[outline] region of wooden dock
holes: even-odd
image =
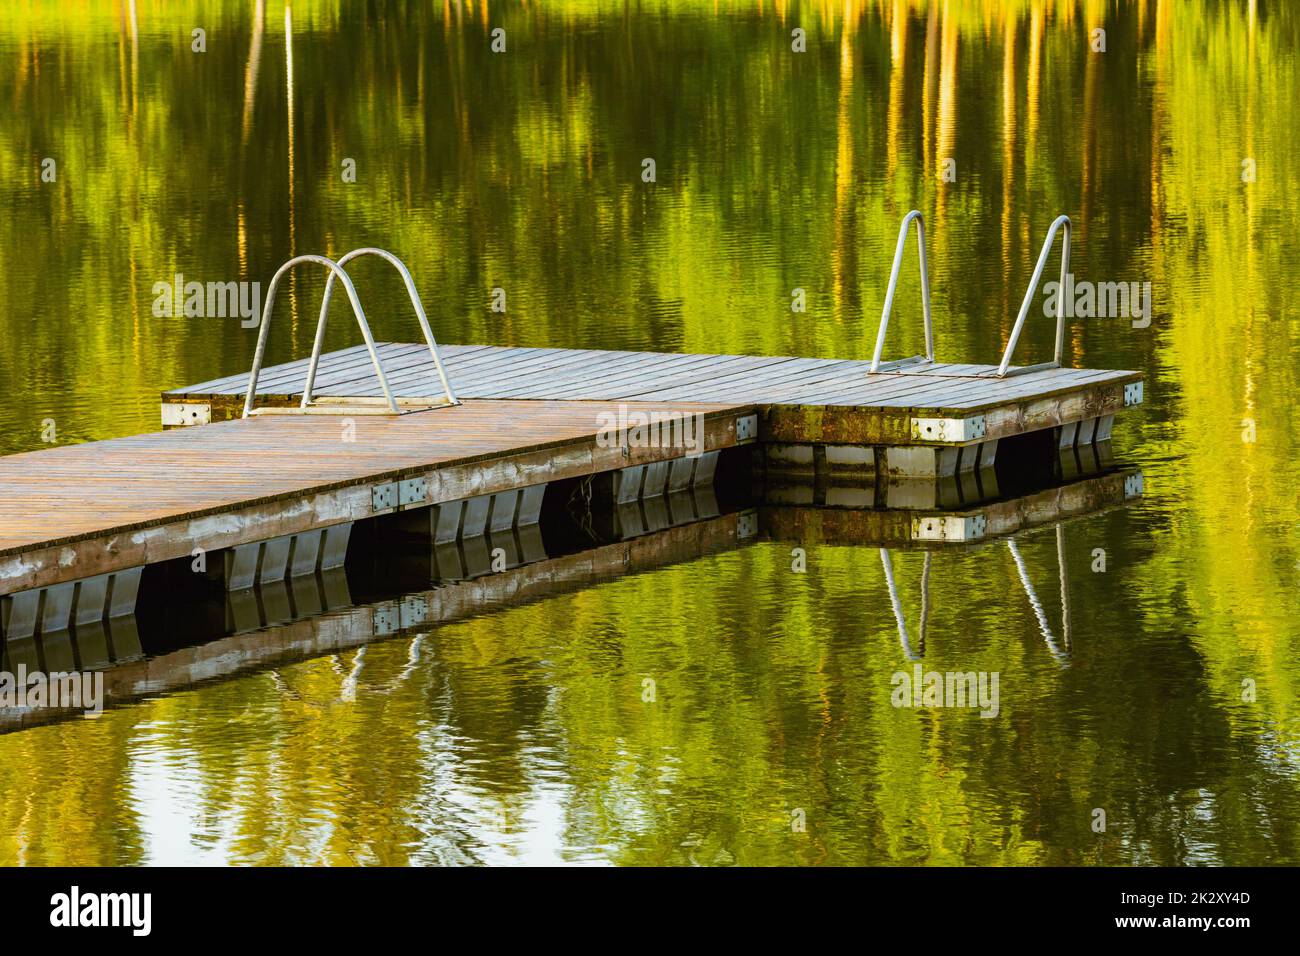
[[[1089,421],[1101,421],[1142,400],[1142,376],[1139,372],[1054,368],[997,377],[997,366],[932,363],[911,359],[883,364],[877,374],[869,374],[870,361],[806,358],[446,345],[440,349],[448,373],[461,399],[634,402],[643,403],[719,403],[761,406],[760,430],[763,442],[897,446],[960,446]],[[240,416],[249,376],[241,373],[166,392],[163,396],[163,424],[169,426],[223,420]],[[317,395],[376,398],[381,394],[364,346],[323,355],[316,381]],[[412,401],[429,395],[435,372],[424,345],[383,343],[377,347],[395,393]],[[305,359],[264,369],[259,379],[257,404],[291,406],[300,401],[308,363]]]
[[[712,482],[720,453],[740,445],[755,445],[759,469],[769,474],[874,483],[869,506],[923,511],[947,500],[930,492],[911,499],[894,483],[956,480],[956,499],[965,505],[997,497],[994,475],[1000,443],[1046,432],[1046,447],[1072,459],[1063,476],[1100,471],[1116,413],[1142,400],[1142,378],[1137,372],[1050,368],[1024,369],[1000,379],[992,366],[902,360],[870,373],[867,361],[444,345],[443,360],[463,404],[440,407],[429,391],[435,375],[427,346],[384,343],[377,350],[403,414],[373,414],[380,389],[364,346],[323,355],[314,390],[325,414],[242,414],[247,375],[230,376],[163,393],[163,432],[0,457],[0,625],[7,639],[49,633],[130,613],[145,567],[180,559],[213,560],[228,590],[237,590],[339,567],[345,558],[352,523],[402,511],[415,512],[433,541],[443,546],[536,524],[546,487],[555,482],[606,475],[616,509]],[[268,412],[288,412],[300,401],[307,365],[305,359],[262,370],[255,404]],[[663,434],[638,430],[637,417],[673,423]]]
[[[669,446],[628,447],[601,440],[601,416],[617,414],[616,405],[584,402],[469,402],[459,406],[396,416],[269,416],[0,457],[0,626],[7,641],[107,620],[133,612],[143,568],[178,559],[195,559],[234,590],[341,566],[353,522],[402,511],[424,510],[439,542],[481,537],[487,531],[535,525],[546,485],[563,479],[653,469],[666,480],[670,460],[685,461],[685,482],[708,479],[704,472],[721,450],[738,444],[736,421],[752,408],[677,404],[654,406],[661,415],[698,417],[697,456]]]

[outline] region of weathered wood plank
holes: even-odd
[[[761,406],[764,410],[763,439],[790,443],[912,444],[912,417],[961,418],[984,414],[991,435],[1002,437],[1110,413],[1123,407],[1123,385],[1142,379],[1137,372],[1078,369],[1043,369],[998,379],[995,366],[966,363],[886,365],[886,371],[870,375],[867,361],[795,358],[786,356],[701,355],[559,349],[518,349],[487,346],[456,356],[446,364],[460,397],[468,399],[715,402]],[[412,361],[392,377],[398,395],[428,392],[429,358],[401,353]],[[346,367],[357,373],[353,380],[325,379],[368,397],[380,394],[364,356],[349,352]],[[301,368],[286,372],[286,386],[272,386],[261,400],[268,404],[296,402],[295,394],[273,395],[275,387],[300,388]],[[237,416],[238,408],[233,399],[211,399],[213,420]],[[339,395],[337,386],[321,392]],[[169,396],[186,396],[184,389]]]
[[[396,416],[270,416],[0,457],[0,594],[184,556],[197,546],[210,550],[349,521],[372,514],[371,484],[417,476],[426,478],[431,503],[514,488],[680,456],[683,448],[627,448],[597,442],[602,413],[617,415],[617,405],[585,402],[468,402],[462,406]],[[744,406],[657,403],[645,408],[667,413],[704,415],[704,450],[734,445],[736,416],[755,411]]]
[[[990,377],[996,367],[976,364],[915,364],[868,376],[866,361],[792,358],[783,356],[739,356],[447,345],[445,363],[459,394],[467,398],[575,399],[613,401],[656,400],[692,401],[743,401],[760,403],[972,409],[1052,394],[1104,380],[1134,381],[1137,373],[1052,368],[1003,378]],[[325,356],[318,382],[319,394],[374,396],[380,392],[365,354],[354,349]],[[395,392],[411,397],[428,391],[435,379],[431,360],[421,346],[398,346],[387,342],[381,347]],[[298,362],[267,370],[258,387],[269,401],[298,398],[306,363]],[[240,394],[245,379],[234,377],[167,393],[168,398],[199,397],[228,388]]]

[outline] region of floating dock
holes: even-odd
[[[353,522],[403,510],[429,509],[429,534],[442,543],[536,522],[546,486],[565,479],[609,475],[616,506],[711,481],[721,451],[753,444],[765,471],[868,486],[872,507],[933,508],[945,503],[931,492],[900,498],[897,488],[952,480],[964,502],[997,497],[992,483],[999,445],[1029,434],[1046,434],[1054,448],[1097,471],[1116,413],[1141,401],[1141,376],[1134,372],[1050,368],[999,377],[994,366],[937,364],[915,359],[881,366],[874,374],[863,361],[444,345],[443,359],[464,403],[430,408],[431,353],[423,345],[381,344],[376,348],[404,414],[361,414],[379,390],[363,348],[322,355],[315,385],[336,414],[256,414],[240,418],[248,376],[232,376],[164,393],[163,432],[0,457],[0,582],[4,634],[20,637],[116,616],[132,608],[142,567],[199,556],[217,566],[230,590],[341,565]],[[258,408],[291,410],[301,399],[305,360],[264,369],[254,398]],[[649,420],[699,420],[695,444],[640,440],[623,429],[639,413]],[[964,541],[980,526],[960,530]]]
[[[998,366],[932,363],[916,357],[882,364],[873,375],[869,361],[781,357],[443,345],[440,353],[460,399],[645,403],[698,403],[761,406],[760,434],[764,443],[898,448],[969,449],[1032,431],[1060,427],[1088,443],[1107,438],[1115,413],[1142,401],[1142,376],[1139,372],[1058,368],[1012,369],[1000,378]],[[169,391],[163,394],[162,425],[177,426],[239,418],[250,378],[244,373]],[[321,356],[315,389],[337,397],[379,399],[381,394],[364,345]],[[437,379],[430,354],[425,345],[382,343],[376,347],[394,392],[407,403],[429,402],[428,383]],[[294,407],[300,404],[309,364],[306,359],[268,368],[258,376],[257,406]],[[899,473],[929,474],[915,452],[905,452],[885,466]]]
[[[1061,281],[1068,275],[1070,223],[1064,215],[1053,222],[999,366],[935,362],[921,213],[912,210],[903,220],[872,361],[461,345],[438,347],[413,280],[402,261],[384,249],[358,248],[336,259],[302,254],[281,265],[267,289],[252,370],[163,393],[163,432],[0,457],[0,626],[7,644],[118,622],[133,614],[145,569],[188,561],[192,571],[236,594],[327,574],[345,565],[355,524],[400,515],[400,533],[430,543],[431,573],[501,571],[535,548],[549,487],[573,497],[578,480],[590,527],[594,500],[616,538],[717,515],[717,508],[687,503],[684,494],[712,490],[722,456],[752,445],[744,473],[811,484],[812,505],[839,501],[874,513],[857,523],[915,541],[970,542],[995,532],[1006,509],[972,509],[1008,497],[998,483],[1013,449],[1018,470],[1050,469],[1062,481],[1107,471],[1114,416],[1143,400],[1138,372],[1063,368],[1064,316],[1058,301],[1054,361],[1022,368],[1010,364],[1055,236],[1062,235]],[[329,270],[311,358],[263,368],[276,290],[289,270],[307,263]],[[425,343],[376,343],[345,264],[368,255],[385,260],[402,276]],[[926,355],[881,363],[906,236],[917,228]],[[345,289],[365,345],[322,355],[334,283]],[[490,535],[512,544],[487,550]]]
[[[1052,224],[999,366],[936,362],[921,214],[914,210],[903,219],[872,361],[437,344],[409,270],[387,250],[361,247],[336,259],[302,254],[281,265],[267,289],[252,370],[163,393],[162,432],[0,457],[0,669],[106,671],[109,703],[358,644],[753,540],[878,546],[903,648],[910,658],[924,653],[930,551],[1005,538],[1048,647],[1064,664],[1071,640],[1062,520],[1116,506],[1143,493],[1140,471],[1114,469],[1110,448],[1116,414],[1143,401],[1139,372],[1063,368],[1064,316],[1058,301],[1054,361],[1020,368],[1010,364],[1056,234],[1062,236],[1061,277],[1069,273],[1070,223],[1063,215]],[[263,368],[276,289],[289,270],[307,262],[329,270],[311,358]],[[424,339],[422,344],[376,343],[345,264],[361,256],[378,256],[401,274]],[[881,363],[906,236],[917,229],[926,355]],[[1059,633],[1048,620],[1011,535],[1056,522],[1063,613]],[[926,550],[916,642],[910,638],[888,555],[893,546]],[[345,289],[365,345],[322,355],[334,283]],[[61,715],[22,709],[0,713],[0,731]]]
[[[267,416],[0,457],[0,591],[6,637],[122,614],[133,605],[140,568],[185,557],[221,566],[231,589],[341,565],[353,522],[403,510],[432,509],[434,531],[457,538],[537,523],[544,487],[554,481],[653,465],[683,456],[691,467],[683,483],[700,482],[721,449],[737,445],[736,421],[755,414],[744,407],[676,404],[656,406],[663,414],[700,416],[699,455],[687,458],[679,447],[624,447],[599,441],[601,415],[618,413],[615,405],[585,402],[468,402],[457,406],[396,416]]]

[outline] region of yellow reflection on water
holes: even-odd
[[[786,548],[762,549],[450,628],[404,679],[410,648],[399,642],[263,673],[74,722],[0,736],[0,863],[133,863],[148,859],[404,863],[547,855],[635,862],[1181,862],[1169,821],[1211,812],[1220,825],[1196,850],[1221,861],[1295,861],[1300,626],[1291,612],[1300,575],[1300,422],[1294,414],[1300,317],[1290,292],[1300,213],[1294,197],[1297,14],[1287,5],[1021,0],[649,4],[637,14],[593,0],[527,6],[434,4],[395,37],[355,6],[326,2],[223,4],[153,0],[72,4],[45,0],[17,5],[1,24],[0,182],[22,184],[0,195],[2,451],[41,448],[39,422],[53,416],[65,442],[155,428],[159,390],[247,369],[253,338],[233,325],[155,320],[149,290],[160,279],[265,280],[291,253],[378,244],[406,258],[445,341],[862,357],[870,352],[900,217],[913,206],[926,213],[939,357],[986,362],[999,354],[1048,223],[1063,211],[1079,223],[1073,268],[1089,281],[1151,281],[1156,314],[1146,330],[1116,318],[1072,322],[1068,358],[1148,372],[1146,404],[1116,425],[1117,445],[1148,474],[1143,503],[1072,533],[1076,667],[1064,674],[1043,651],[1006,557],[936,564],[931,646],[955,666],[1003,670],[1026,694],[991,735],[955,718],[895,712],[876,692],[898,661],[875,555],[827,548],[816,572],[792,581]],[[1113,799],[1150,830],[1099,843],[1086,827],[1092,800]],[[889,349],[921,351],[915,275],[904,269]],[[185,39],[199,12],[221,12],[235,41],[196,60]],[[401,336],[402,289],[375,286],[377,333]],[[674,705],[647,712],[637,694],[643,674],[657,673]],[[275,361],[308,349],[295,319],[273,332]],[[1020,349],[1046,356],[1052,328],[1036,307]],[[789,843],[789,813],[802,805],[814,823],[807,843]],[[290,279],[294,314],[313,309],[319,287]],[[512,52],[493,60],[483,31],[505,23]],[[488,314],[484,289],[508,287],[512,313]],[[1051,545],[1023,547],[1036,574],[1051,573]],[[794,25],[808,30],[809,52],[796,62],[788,44]],[[341,183],[339,159],[356,155],[363,182]],[[653,191],[637,179],[642,157],[661,161]],[[40,185],[39,159],[58,157],[58,183]],[[810,312],[790,313],[793,287],[808,289]],[[900,581],[915,586],[919,561],[898,560]],[[1095,548],[1110,556],[1106,574],[1085,572]],[[1107,53],[1088,49],[1092,27],[1107,29]],[[284,28],[285,56],[262,57]],[[956,157],[956,182],[938,175]]]

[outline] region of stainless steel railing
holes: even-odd
[[[400,259],[386,250],[370,247],[364,247],[350,251],[336,261],[340,267],[357,258],[369,255],[380,257],[395,267],[403,280],[432,358],[448,405],[460,404],[456,398],[440,357],[437,345],[413,279],[408,269]],[[313,389],[324,340],[335,276],[332,271],[328,277],[301,406],[305,409],[311,402]]]
[[[878,372],[901,266],[903,253],[909,225],[915,220],[917,231],[918,258],[921,280],[921,291],[924,319],[924,329],[927,361],[934,363],[934,345],[925,244],[923,217],[919,210],[913,210],[904,217],[901,225],[877,338],[870,373]]]
[[[382,248],[362,247],[351,251],[336,261],[320,255],[300,255],[283,264],[271,280],[262,314],[260,328],[242,416],[271,413],[359,410],[401,415],[400,403],[394,396],[353,282],[342,266],[351,260],[367,255],[378,256],[393,265],[402,277],[430,352],[447,405],[460,405],[449,380],[421,300],[410,272],[399,258]],[[325,265],[329,271],[301,403],[297,409],[271,408],[255,409],[257,385],[264,359],[271,317],[278,287],[285,274],[293,267],[306,262]],[[383,394],[382,403],[366,398],[313,398],[319,364],[322,352],[335,279],[341,280],[354,312]],[[402,399],[405,404],[413,404],[411,399]],[[329,405],[328,409],[322,407],[323,402]],[[430,401],[421,397],[420,402]]]
[[[1059,292],[1057,299],[1057,320],[1054,361],[1020,368],[1014,374],[1049,368],[1060,368],[1062,361],[1064,334],[1064,303],[1066,292],[1066,283],[1069,266],[1071,221],[1067,215],[1061,215],[1052,223],[1044,243],[1031,280],[998,370],[998,377],[1006,377],[1012,355],[1024,325],[1054,240],[1056,233],[1064,226]]]
[[[294,257],[281,266],[271,281],[263,309],[259,334],[247,390],[243,413],[245,418],[255,414],[254,405],[258,380],[263,363],[273,307],[279,284],[290,269],[299,264],[310,262],[324,265],[330,270],[331,280],[336,276],[342,280],[358,322],[386,401],[391,411],[396,414],[401,412],[393,396],[360,302],[354,286],[347,274],[338,263],[324,256],[307,254]]]

